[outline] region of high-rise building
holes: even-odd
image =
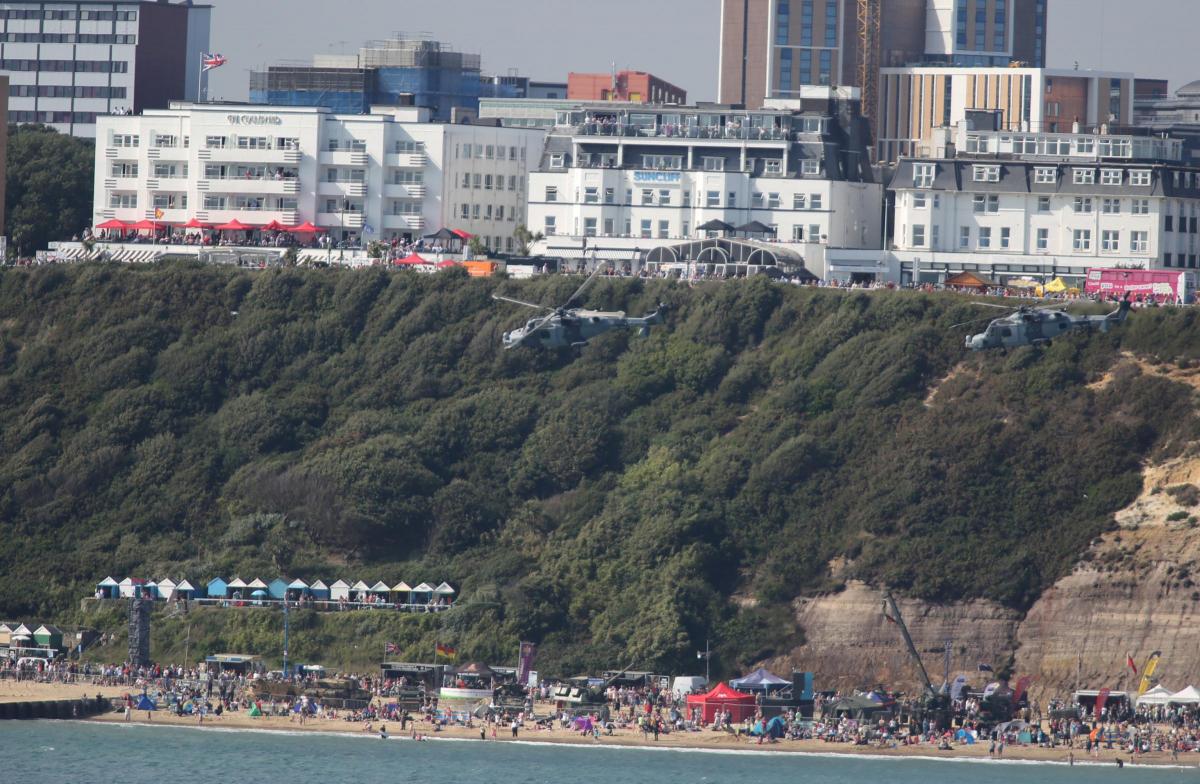
[[[95,137],[97,116],[167,107],[170,101],[196,98],[201,82],[201,55],[209,49],[211,7],[187,2],[148,1],[46,0],[39,2],[0,2],[0,72],[9,76],[9,121],[16,123],[44,123],[62,132],[83,137]]]
[[[478,110],[478,101],[482,91],[479,55],[456,52],[439,42],[416,36],[401,36],[388,40],[368,42],[356,55],[315,57],[311,66],[279,65],[250,75],[250,99],[252,103],[279,106],[324,107],[338,113],[368,113],[371,106],[415,106],[429,109],[436,121],[452,121],[460,111],[472,115]]]
[[[860,2],[879,2],[879,68],[939,63],[960,66],[999,66],[1019,62],[1034,67],[1044,67],[1047,0],[723,0],[721,14],[721,44],[718,93],[720,101],[757,108],[768,98],[791,98],[807,85],[861,86],[858,67]]]

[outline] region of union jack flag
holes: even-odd
[[[398,654],[400,651],[399,646],[391,642],[385,642],[385,655]]]
[[[227,58],[220,54],[202,53],[202,59],[203,71],[207,72],[227,64]]]

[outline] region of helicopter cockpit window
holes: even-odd
[[[1012,332],[1010,328],[1004,326],[1001,330],[1001,337],[1008,338],[1012,336]]]

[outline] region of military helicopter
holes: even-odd
[[[1036,346],[1049,345],[1053,339],[1072,331],[1089,332],[1093,330],[1108,332],[1112,327],[1125,321],[1130,310],[1131,304],[1127,296],[1115,311],[1103,316],[1073,316],[1060,310],[1067,305],[1050,308],[1038,308],[1023,306],[1003,317],[991,320],[984,332],[966,337],[966,348],[977,351],[999,348],[1006,349],[1029,345]],[[978,306],[1012,310],[1003,306],[989,303],[975,302]],[[956,325],[957,328],[988,319],[984,318]]]
[[[624,312],[604,312],[568,307],[586,290],[606,264],[601,262],[589,277],[564,304],[556,308],[537,305],[493,293],[494,300],[508,302],[530,308],[549,311],[546,315],[531,319],[522,327],[503,333],[503,344],[505,349],[513,349],[532,339],[541,347],[553,349],[584,346],[592,338],[615,329],[636,328],[640,337],[648,336],[650,327],[663,323],[662,305],[652,313],[640,318],[627,317]]]

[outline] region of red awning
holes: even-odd
[[[212,224],[202,222],[195,218],[191,218],[187,223],[183,224],[182,228],[189,229],[208,229],[212,228]]]
[[[112,230],[118,229],[123,230],[128,228],[128,225],[122,221],[115,219],[111,219],[95,226],[97,229]]]
[[[147,219],[142,220],[127,226],[128,229],[137,231],[150,230],[155,230],[160,225],[161,225]]]
[[[298,226],[287,229],[287,231],[294,233],[316,233],[326,231],[318,227],[311,223],[306,221],[306,222]]]
[[[447,259],[437,263],[436,266],[439,269],[444,269],[453,267],[458,266],[456,262]]]
[[[256,228],[242,223],[235,218],[228,223],[215,227],[219,231],[248,231]]]
[[[268,231],[286,231],[290,228],[276,220],[272,220],[271,222],[262,227],[263,230]]]
[[[414,252],[408,256],[395,262],[396,265],[420,265],[429,263],[428,261]]]
[[[476,235],[473,235],[463,230],[455,229],[451,229],[451,232],[457,236],[461,239],[465,241],[472,239]]]

